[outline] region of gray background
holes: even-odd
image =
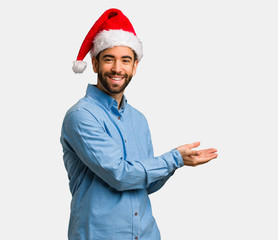
[[[132,1],[128,0],[112,1],[53,1],[18,1],[2,2],[0,7],[1,41],[0,49],[1,55],[1,125],[1,170],[0,178],[1,190],[0,219],[1,223],[0,239],[66,239],[70,199],[66,173],[62,160],[62,152],[59,141],[61,123],[66,110],[85,94],[86,84],[97,82],[89,63],[88,68],[82,75],[76,75],[70,70],[82,41],[96,19],[107,9],[113,7],[120,8],[130,19],[144,46],[144,55],[135,77],[126,92],[129,103],[144,113],[149,122],[156,156],[182,144],[201,141],[201,148],[214,147],[218,149],[219,157],[208,164],[195,168],[185,167],[177,171],[174,176],[161,191],[151,195],[154,214],[160,228],[163,240],[180,239],[202,240],[207,239],[219,240],[240,239],[278,239],[277,226],[277,179],[277,85],[278,41],[277,26],[278,18],[276,1],[254,1],[242,0],[224,1],[216,0],[176,1]],[[89,56],[85,59],[90,62]]]

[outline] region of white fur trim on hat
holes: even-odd
[[[88,64],[84,61],[75,61],[73,62],[73,66],[72,68],[75,73],[81,73],[86,69],[87,65]]]
[[[103,30],[102,32],[98,33],[93,42],[93,47],[91,50],[91,54],[92,56],[96,56],[103,50],[117,46],[124,46],[129,47],[133,50],[134,50],[137,55],[138,59],[139,62],[143,56],[143,49],[142,44],[138,37],[132,33],[122,30]]]

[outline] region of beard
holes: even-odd
[[[132,78],[132,75],[125,74],[121,75],[118,74],[114,72],[106,72],[104,73],[100,71],[98,73],[98,78],[100,82],[107,92],[111,94],[117,94],[123,92],[130,82]],[[124,82],[122,85],[118,86],[118,84],[109,83],[108,79],[109,77],[109,75],[116,75],[119,77],[124,77]]]

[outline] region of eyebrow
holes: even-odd
[[[127,58],[131,60],[132,60],[132,57],[130,56],[124,56],[121,58]]]
[[[102,57],[104,58],[109,57],[110,58],[114,58],[114,56],[112,55],[107,54]]]
[[[108,54],[107,54],[102,57],[104,58],[108,57],[111,58],[115,58],[115,56]],[[132,60],[132,57],[127,55],[128,56],[123,56],[120,58],[127,58],[131,60]]]

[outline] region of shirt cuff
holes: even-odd
[[[169,168],[169,172],[171,173],[175,171],[176,169],[184,166],[183,158],[182,157],[180,153],[177,149],[174,149],[169,152],[163,155],[164,160],[167,162]]]

